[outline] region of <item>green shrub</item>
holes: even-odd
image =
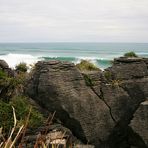
[[[85,74],[83,74],[84,79],[87,86],[93,86],[94,85],[92,80],[89,75]]]
[[[0,100],[0,127],[2,127],[5,134],[6,133],[13,127],[13,113],[11,105]]]
[[[0,79],[5,79],[3,78],[7,77],[7,75],[4,71],[0,69]]]
[[[9,103],[15,108],[16,112],[16,116],[18,120],[22,123],[25,123],[26,117],[28,116],[30,109],[31,108],[32,108],[31,111],[29,122],[29,126],[31,127],[35,127],[41,124],[43,120],[43,118],[42,114],[37,111],[32,105],[30,105],[27,98],[23,96],[19,96],[14,98],[13,98],[11,102]]]
[[[76,66],[79,70],[84,71],[96,71],[100,69],[98,68],[92,63],[86,60],[80,60],[82,61],[78,64],[76,64]]]
[[[16,68],[15,66],[16,71],[21,72],[27,72],[28,68],[27,64],[23,62],[17,65],[16,64]]]
[[[13,118],[13,114],[12,105],[15,109],[16,117],[18,121],[18,125],[21,125],[26,123],[26,120],[30,111],[30,107],[31,109],[32,107],[29,120],[29,127],[36,127],[40,125],[43,121],[43,115],[37,111],[37,109],[31,105],[29,103],[27,98],[23,96],[19,96],[12,99],[11,102],[6,103],[6,102],[0,100],[0,127],[2,127],[4,133],[8,133],[9,131],[13,126],[14,122]]]
[[[112,79],[112,75],[111,72],[107,71],[105,71],[104,74],[105,77],[108,81]]]
[[[123,55],[126,57],[139,57],[135,54],[137,53],[134,53],[132,50],[131,52],[128,52]]]

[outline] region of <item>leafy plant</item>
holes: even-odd
[[[83,60],[78,64],[76,64],[76,66],[79,70],[84,71],[96,71],[101,70],[99,68],[94,65],[94,64],[89,61],[85,60]]]
[[[16,64],[16,68],[15,66],[16,71],[21,72],[27,72],[28,68],[27,64],[23,62],[17,65]]]
[[[135,52],[131,51],[132,52],[128,52],[123,55],[126,57],[138,57]]]
[[[105,71],[104,74],[105,77],[108,81],[112,79],[112,75],[111,72],[107,71]]]
[[[3,130],[6,134],[9,130],[13,125],[13,124],[12,109],[10,104],[4,102],[0,100],[0,127],[3,127]]]
[[[0,79],[5,79],[3,78],[7,77],[7,75],[4,71],[0,69]]]
[[[13,98],[11,102],[9,103],[16,109],[17,119],[21,122],[19,123],[23,123],[25,122],[25,118],[26,118],[30,110],[31,107],[32,109],[30,114],[29,125],[31,127],[35,127],[41,124],[43,120],[43,118],[42,114],[37,111],[33,106],[29,104],[28,100],[29,99],[23,96],[19,96],[14,98]]]
[[[43,118],[42,114],[37,111],[32,105],[30,105],[27,98],[23,96],[19,96],[12,98],[12,100],[11,101],[7,103],[3,101],[0,101],[0,126],[2,126],[4,131],[4,132],[8,132],[9,130],[13,125],[12,110],[11,106],[14,106],[16,112],[17,120],[18,118],[18,123],[23,124],[25,123],[26,119],[27,116],[30,111],[30,108],[32,108],[30,115],[29,122],[29,127],[36,127],[42,123],[43,122]]]
[[[83,74],[84,79],[87,86],[93,86],[94,85],[92,80],[89,75],[85,74]]]

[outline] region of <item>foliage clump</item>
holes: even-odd
[[[21,63],[17,65],[16,64],[16,68],[15,66],[16,71],[20,72],[24,72],[22,73],[27,72],[28,68],[27,64],[23,62]]]
[[[104,74],[105,77],[108,81],[112,79],[112,75],[110,71],[105,71]]]
[[[35,109],[35,107],[31,105],[30,104],[28,100],[29,99],[24,96],[19,96],[12,98],[12,100],[11,101],[7,103],[3,101],[0,101],[0,126],[3,127],[3,131],[7,133],[13,126],[13,120],[12,105],[15,109],[16,115],[17,120],[20,125],[25,124],[27,117],[31,108],[31,111],[29,121],[29,127],[36,127],[42,123],[43,121],[43,115]]]
[[[83,75],[86,85],[89,86],[93,86],[94,84],[92,80],[89,75],[85,74]]]
[[[30,107],[31,109],[32,107],[29,121],[29,125],[32,127],[39,125],[40,125],[41,121],[42,123],[43,118],[42,114],[37,111],[28,101],[28,98],[24,96],[18,96],[14,98],[13,98],[11,102],[9,103],[15,108],[16,112],[17,119],[21,122],[25,122],[26,117],[27,117],[30,110]]]
[[[0,69],[0,79],[5,79],[3,78],[7,77],[7,75],[4,71]]]
[[[2,127],[4,132],[8,132],[10,128],[11,129],[13,126],[13,116],[12,109],[11,105],[0,100],[0,127]]]
[[[123,55],[126,57],[138,57],[135,52],[131,51],[132,52],[128,52]]]
[[[76,64],[76,66],[79,70],[84,71],[96,71],[101,70],[99,68],[94,65],[94,64],[87,60],[80,60],[82,61],[78,64]]]

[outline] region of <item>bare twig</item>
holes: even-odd
[[[51,119],[50,119],[50,116],[48,117],[48,119],[47,119],[47,123],[46,123],[48,125],[45,130],[45,133],[44,134],[46,135],[48,130],[52,122],[55,115],[56,114],[56,111],[55,110],[52,116]],[[50,119],[50,120],[49,119]]]
[[[11,144],[9,148],[12,148],[17,140],[20,134],[23,129],[24,125],[22,125],[19,129],[19,130],[17,134]]]
[[[13,111],[14,123],[14,127],[12,129],[9,137],[8,140],[7,140],[4,148],[8,148],[9,145],[11,141],[12,136],[15,130],[17,121],[16,118],[15,110],[13,106],[12,107]]]
[[[25,125],[23,129],[23,133],[20,144],[19,143],[19,148],[23,147],[22,146],[23,140],[25,136],[27,128],[29,121],[30,116],[32,109],[32,107],[30,107],[29,113],[27,117]]]

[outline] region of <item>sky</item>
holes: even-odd
[[[0,42],[148,42],[148,0],[0,0]]]

